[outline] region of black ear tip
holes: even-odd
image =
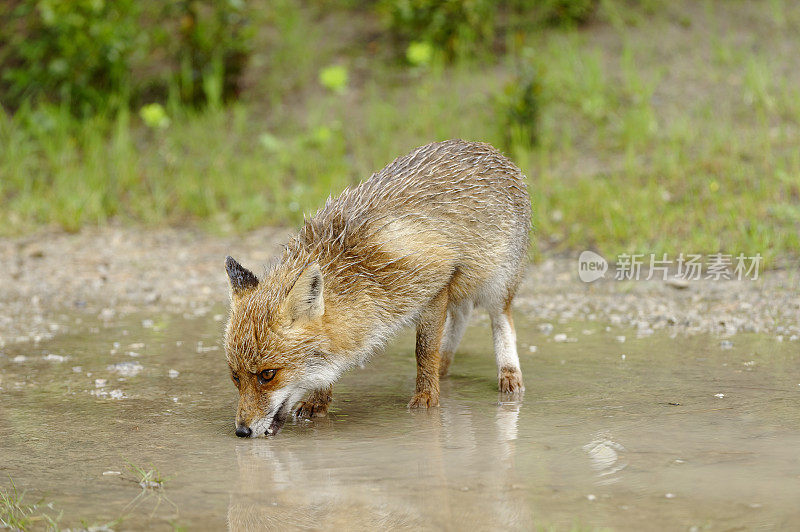
[[[234,259],[230,256],[227,256],[225,261],[226,269],[231,282],[232,287],[235,291],[239,291],[252,288],[258,285],[258,280],[252,272],[242,266]]]

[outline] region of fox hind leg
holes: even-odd
[[[494,346],[498,370],[499,390],[503,393],[518,393],[524,390],[522,377],[516,345],[516,338],[511,311],[511,299],[509,298],[502,312],[490,311],[492,326]]]
[[[469,300],[454,304],[450,304],[446,323],[441,344],[439,375],[445,377],[453,360],[455,352],[462,338],[475,304]]]
[[[409,408],[431,407],[439,405],[439,380],[440,352],[447,314],[448,291],[446,287],[435,296],[420,316],[417,328],[416,350],[417,372],[415,393],[408,405]]]
[[[296,417],[301,418],[310,419],[314,417],[323,417],[327,414],[328,408],[332,400],[332,386],[327,388],[315,390],[306,400],[300,403],[296,412]]]

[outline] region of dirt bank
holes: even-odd
[[[90,318],[111,319],[118,315],[139,311],[159,311],[201,314],[227,302],[228,288],[223,263],[229,253],[259,274],[268,258],[277,252],[289,233],[284,229],[266,229],[239,236],[220,237],[188,229],[155,230],[123,228],[84,230],[78,234],[48,233],[23,238],[0,239],[0,347],[14,343],[45,340],[62,332],[77,312]],[[577,278],[577,260],[570,258],[544,258],[530,267],[517,299],[517,309],[540,321],[543,335],[551,331],[546,323],[568,320],[588,320],[611,326],[633,327],[643,336],[662,329],[678,334],[713,333],[730,336],[742,332],[764,332],[775,336],[780,341],[795,341],[800,334],[800,274],[794,269],[763,271],[758,281],[697,281],[680,290],[663,282],[601,280],[587,285]]]

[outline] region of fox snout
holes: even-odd
[[[274,409],[270,408],[271,402],[271,398],[269,394],[262,394],[252,386],[241,386],[235,425],[235,432],[238,437],[256,437],[272,433],[268,430],[271,428]]]
[[[239,437],[257,437],[266,435],[271,436],[277,435],[287,420],[291,412],[291,407],[297,399],[292,398],[288,398],[272,408],[264,415],[260,413],[252,417],[248,417],[243,413],[242,402],[243,397],[240,397],[240,403],[239,412],[237,416],[235,434]]]

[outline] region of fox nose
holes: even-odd
[[[243,426],[237,426],[235,433],[238,437],[250,437],[253,431],[249,428],[251,427]]]

